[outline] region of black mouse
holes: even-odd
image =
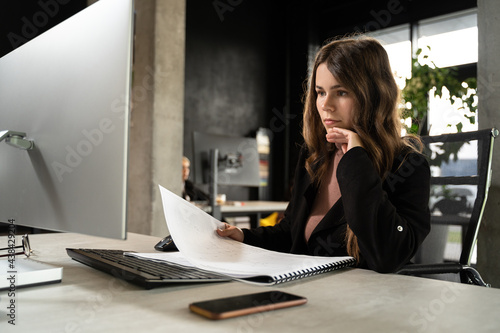
[[[171,236],[169,235],[168,235],[157,243],[154,247],[156,250],[163,251],[178,251],[178,250]]]

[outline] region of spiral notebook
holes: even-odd
[[[230,278],[244,282],[267,285],[271,285],[291,281],[316,275],[336,270],[354,265],[355,261],[353,257],[319,257],[300,255],[296,255],[264,250],[252,247],[257,250],[254,255],[259,261],[252,260],[252,262],[237,262],[213,264],[206,264],[202,266],[194,265],[179,252],[169,253],[126,253],[125,255],[144,259],[178,265],[179,267],[194,268],[200,268],[230,277]],[[252,249],[246,255],[252,255]]]
[[[128,255],[155,260],[159,260],[186,266],[193,266],[200,269],[216,272],[244,281],[268,284],[274,284],[298,279],[327,272],[354,265],[355,259],[351,257],[326,257],[299,255],[270,251],[218,236],[215,230],[224,224],[195,206],[171,192],[160,186],[165,217],[169,231],[179,250],[179,253],[132,253]]]

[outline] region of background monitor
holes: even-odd
[[[101,0],[6,55],[0,59],[0,131],[10,130],[26,133],[26,137],[35,143],[34,150],[22,150],[0,142],[0,222],[15,218],[16,224],[43,229],[72,232],[124,239],[126,235],[127,158],[134,13],[132,0]]]
[[[217,185],[223,185],[248,186],[258,187],[260,185],[259,166],[259,156],[257,146],[257,140],[254,138],[229,136],[210,134],[198,132],[193,132],[193,152],[194,182],[198,184],[206,184],[210,182],[210,151],[213,149],[218,149],[219,160],[218,162]]]

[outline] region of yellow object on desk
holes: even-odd
[[[273,226],[278,223],[278,219],[279,215],[278,212],[273,212],[273,213],[268,216],[268,217],[260,219],[260,226]]]

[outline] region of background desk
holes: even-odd
[[[240,204],[230,204],[221,206],[221,214],[235,214],[258,213],[264,214],[267,213],[271,213],[276,211],[281,212],[285,211],[288,205],[288,202],[268,201],[241,201]]]
[[[17,290],[17,315],[15,328],[7,323],[6,308],[8,298],[5,292],[0,292],[0,332],[7,332],[247,332],[401,332],[500,332],[500,290],[390,274],[385,275],[362,269],[346,269],[272,287],[261,287],[238,282],[206,284],[174,285],[150,290],[145,290],[71,260],[66,254],[65,247],[82,247],[109,248],[153,252],[153,246],[159,238],[130,233],[127,241],[111,240],[72,234],[39,234],[29,238],[36,253],[33,258],[43,262],[64,267],[63,283]],[[309,301],[303,306],[220,321],[210,321],[192,313],[187,308],[189,303],[194,301],[268,290],[278,289],[307,297]],[[0,245],[6,244],[6,237],[0,237]]]
[[[275,212],[284,212],[288,206],[288,202],[274,201],[239,201],[238,204],[228,204],[220,205],[220,213],[222,217],[233,216],[245,216],[249,215],[254,217],[251,221],[251,226],[254,227],[258,226],[260,220],[264,214],[269,214]],[[207,213],[211,213],[211,206],[205,206],[201,208]]]

